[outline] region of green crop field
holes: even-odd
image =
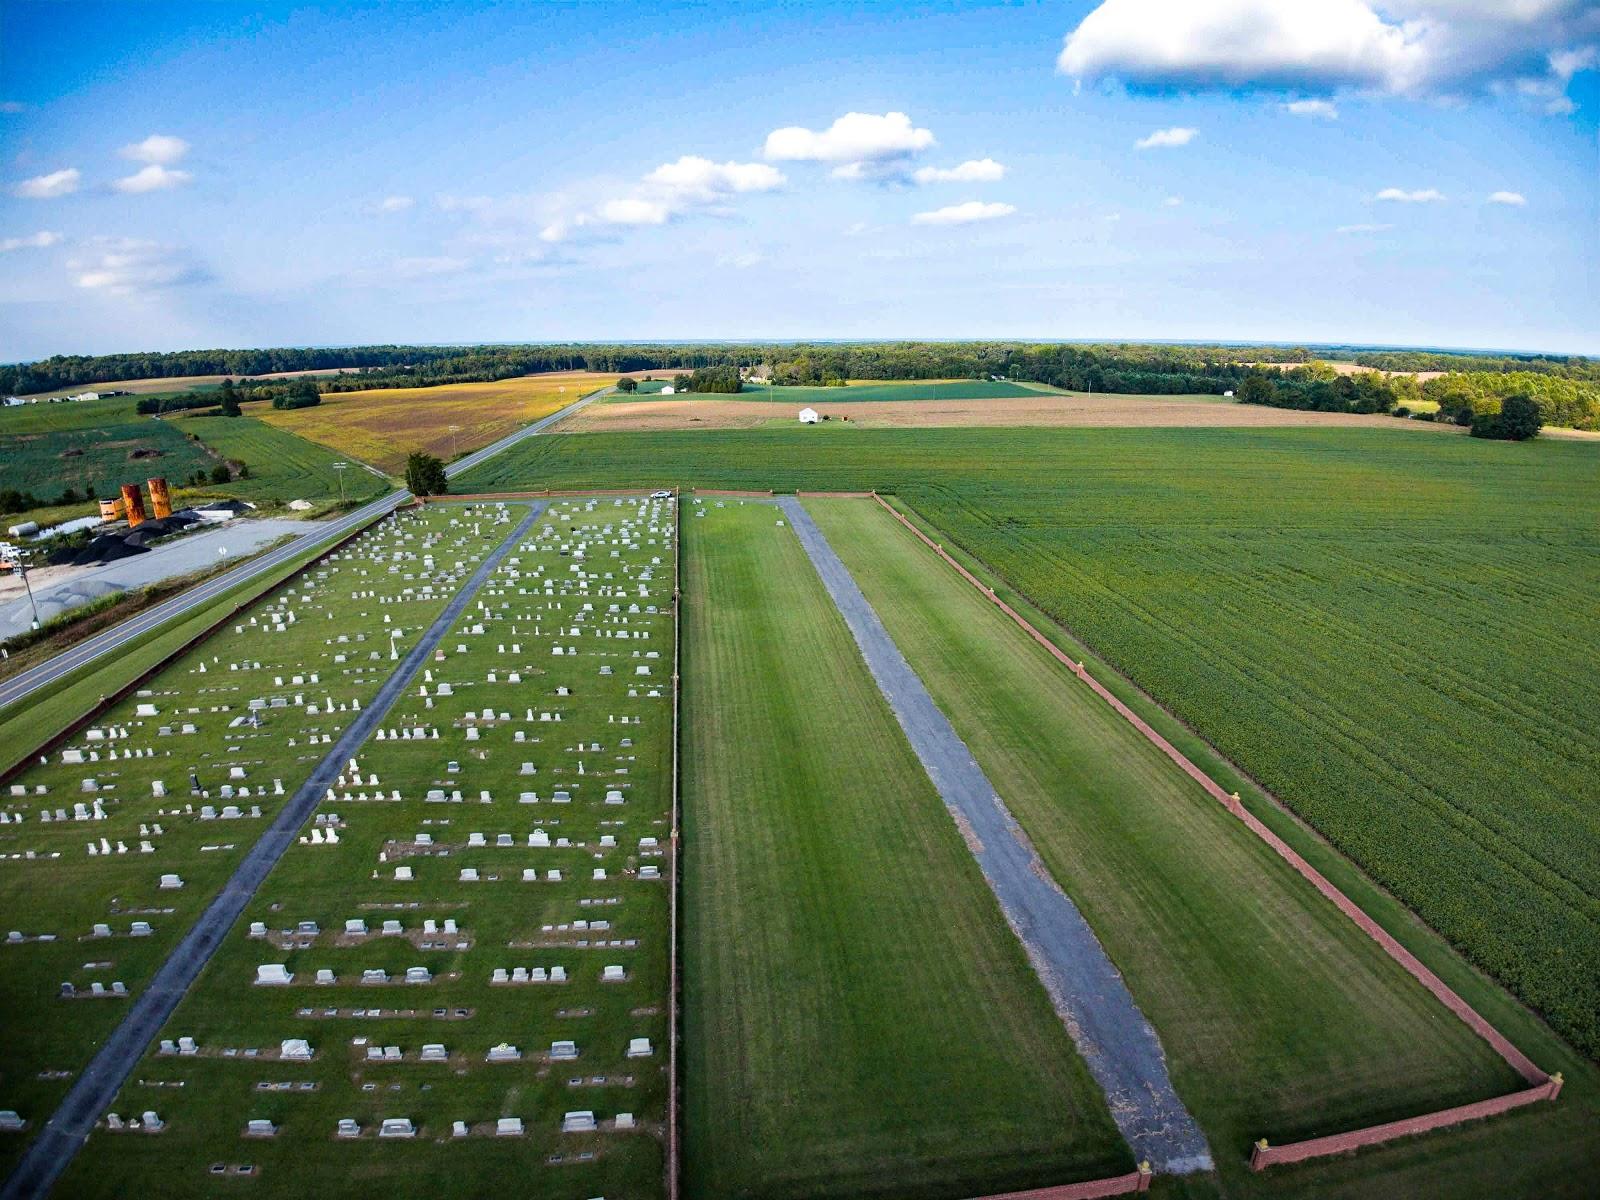
[[[285,503],[299,498],[321,505],[341,497],[339,474],[331,465],[338,460],[349,463],[343,471],[343,496],[350,501],[368,498],[389,490],[388,481],[357,463],[341,457],[332,450],[245,414],[239,417],[199,416],[172,420],[182,432],[194,434],[221,456],[248,464],[251,478],[232,481],[224,489],[228,494],[248,501]]]
[[[172,423],[136,417],[127,420],[95,425],[4,435],[4,465],[0,472],[0,487],[35,493],[41,499],[52,499],[68,486],[80,491],[92,489],[101,496],[114,494],[120,484],[134,482],[142,484],[147,477],[166,476],[175,482],[191,475],[196,470],[210,470],[217,461],[188,439]]]
[[[1133,1165],[1094,1085],[951,820],[891,715],[801,547],[770,506],[730,502],[684,522],[685,1178],[689,1197],[959,1197],[1121,1173]]]
[[[1355,1128],[1517,1090],[1523,1083],[1492,1049],[1382,953],[1378,946],[997,609],[874,503],[856,500],[812,501],[806,505],[1058,880],[1080,906],[1162,1039],[1175,1083],[1208,1134],[1228,1194],[1282,1195],[1282,1172],[1253,1176],[1246,1167],[1247,1148],[1257,1136],[1280,1142]],[[1424,1194],[1438,1148],[1419,1143],[1420,1157],[1402,1148],[1305,1169],[1318,1194],[1360,1194],[1380,1180],[1397,1194]],[[1484,1174],[1479,1196],[1521,1195],[1537,1180],[1580,1172],[1585,1150],[1562,1142],[1582,1119],[1549,1107],[1542,1116],[1536,1151]]]
[[[1583,1050],[1600,1053],[1600,865],[1589,852],[1600,833],[1600,732],[1589,717],[1600,705],[1600,522],[1600,446],[1562,441],[1504,444],[1357,430],[855,430],[845,428],[577,436],[530,440],[472,472],[460,486],[475,489],[632,482],[722,486],[896,491],[931,523],[1076,632],[1294,808],[1469,955],[1535,1006]]]
[[[130,1115],[157,1107],[171,1128],[158,1139],[97,1131],[62,1186],[75,1196],[123,1195],[158,1177],[165,1196],[215,1195],[209,1163],[255,1165],[254,1192],[303,1196],[309,1171],[320,1195],[497,1196],[513,1172],[518,1196],[659,1195],[663,1189],[668,967],[667,911],[672,649],[670,506],[609,499],[560,503],[526,534],[468,607],[358,756],[360,778],[344,779],[259,891],[162,1036],[196,1038],[195,1056],[150,1054],[112,1109]],[[426,984],[362,984],[362,972],[381,968],[394,978],[420,964],[432,976]],[[419,1129],[416,1139],[379,1140],[376,1128],[384,1117],[406,1117]],[[254,988],[260,963],[286,963],[293,986]],[[495,970],[565,971],[558,980],[494,982]],[[312,1044],[310,1062],[281,1062],[279,1043],[295,1037]],[[594,1111],[598,1132],[562,1133],[564,1113]],[[253,1140],[241,1136],[249,1119],[272,1120],[276,1136]],[[552,1042],[575,1041],[577,1060],[550,1059]],[[646,1037],[654,1048],[646,1057],[624,1057],[630,1039]],[[522,1118],[521,1136],[496,1136],[497,1119]],[[516,1046],[516,1061],[487,1062],[491,1046]],[[363,1136],[334,1138],[339,1119],[356,1119]],[[389,1046],[402,1058],[374,1061],[369,1047]],[[602,982],[603,967],[623,967],[624,981]],[[487,537],[502,538],[512,525],[483,523]],[[365,921],[367,934],[346,934],[348,920]],[[438,1062],[421,1057],[427,1044],[444,1048]],[[422,728],[440,736],[395,737]],[[459,507],[428,510],[459,518]],[[327,968],[338,982],[314,981]]]

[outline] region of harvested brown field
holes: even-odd
[[[1384,416],[1305,412],[1242,404],[1208,396],[1101,395],[1040,393],[1036,396],[987,399],[836,403],[812,402],[819,415],[869,427],[1012,426],[1145,427],[1374,427],[1445,431],[1454,427]],[[555,433],[610,432],[748,428],[793,424],[796,414],[771,402],[710,399],[648,399],[590,406],[557,425]]]

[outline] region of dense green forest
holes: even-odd
[[[1479,354],[1416,350],[1397,351],[1364,351],[1351,354],[1349,359],[1361,365],[1391,371],[1494,372],[1528,372],[1572,379],[1600,382],[1600,361],[1579,356]]]

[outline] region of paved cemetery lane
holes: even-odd
[[[174,950],[85,1069],[0,1190],[0,1200],[23,1200],[47,1196],[90,1132],[255,893],[312,814],[344,765],[355,755],[486,580],[521,541],[548,503],[539,500],[476,570],[418,642],[397,665],[370,704],[356,718],[247,854],[221,891]]]
[[[121,622],[0,683],[0,709],[145,635],[163,624],[265,572],[284,564],[319,543],[328,542],[408,500],[411,493],[399,489],[343,517],[320,525],[294,541],[214,577]],[[583,396],[565,407],[445,467],[447,477],[454,477],[525,439],[542,433],[558,422],[615,389],[609,385]]]
[[[1171,1085],[1159,1040],[1078,909],[1053,880],[967,747],[935,703],[820,530],[796,497],[777,499],[860,648],[868,666],[926,771],[959,825],[1007,919],[1013,927],[1092,1074],[1104,1090],[1113,1119],[1137,1157],[1161,1172],[1177,1173],[1210,1170],[1213,1164],[1206,1139]]]

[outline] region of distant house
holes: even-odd
[[[802,409],[798,414],[798,419],[800,423],[809,424],[816,424],[819,420],[819,415],[815,409],[808,407]]]
[[[1234,398],[1235,394],[1233,390],[1226,390],[1223,394],[1224,398]]]
[[[675,394],[676,389],[671,385],[664,385],[658,394],[663,395],[671,395]]]
[[[68,397],[68,399],[75,402],[92,401],[96,400],[100,398],[100,393],[95,391],[87,391]]]

